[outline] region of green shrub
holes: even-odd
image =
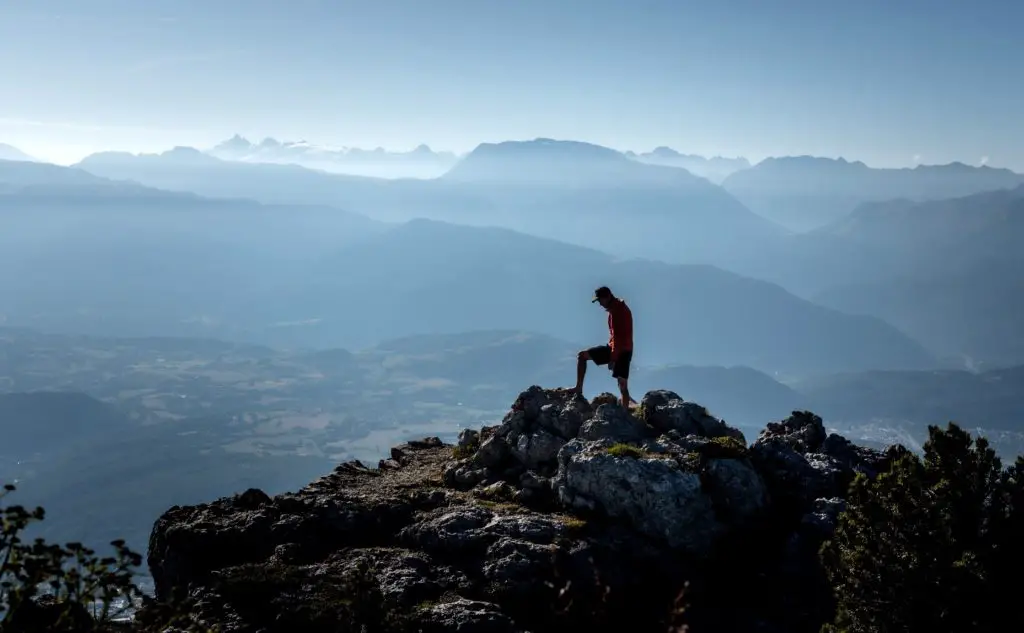
[[[46,518],[43,508],[28,509],[19,505],[0,506],[0,629],[3,633],[68,632],[124,629],[114,622],[142,603],[150,608],[149,621],[155,630],[163,630],[170,624],[176,624],[179,631],[193,631],[186,606],[159,604],[145,596],[134,580],[142,558],[121,540],[112,541],[112,556],[102,557],[80,543],[52,544],[39,537],[29,544],[21,537],[30,525]],[[8,484],[0,492],[0,501],[15,491],[15,486]],[[141,625],[135,625],[134,630],[144,629]]]
[[[40,605],[46,603],[47,619],[52,619],[52,630],[57,631],[77,627],[82,613],[88,613],[98,625],[107,623],[131,606],[143,593],[133,581],[133,568],[141,564],[141,556],[128,548],[123,541],[113,541],[113,556],[100,557],[92,550],[79,543],[69,543],[64,546],[46,543],[43,539],[36,539],[31,544],[23,542],[21,535],[30,524],[44,519],[46,513],[41,507],[30,511],[20,505],[0,506],[0,629],[6,632],[29,626],[27,619],[40,617]],[[0,499],[5,498],[16,489],[8,483],[0,494]]]
[[[711,438],[702,451],[704,455],[710,458],[718,458],[722,459],[737,458],[742,458],[748,456],[748,450],[746,445],[741,441],[736,438],[725,436]]]
[[[646,453],[642,448],[632,445],[624,443],[617,443],[605,449],[607,453],[612,456],[617,457],[639,458],[644,457]]]
[[[848,505],[831,540],[822,546],[821,558],[837,599],[837,620],[824,630],[847,633],[894,632],[962,633],[1001,630],[1024,630],[1024,609],[1005,593],[1017,584],[1024,561],[1024,459],[1018,458],[1014,466],[1005,470],[984,438],[975,439],[952,423],[946,430],[930,427],[923,459],[904,450],[888,471],[873,480],[858,474],[849,491]]]

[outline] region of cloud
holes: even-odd
[[[922,159],[922,155],[920,154],[914,154],[912,158],[912,160],[915,164],[919,164],[920,163]]]
[[[989,161],[989,156],[985,155],[987,156],[982,156],[979,161],[980,166],[985,166]]]

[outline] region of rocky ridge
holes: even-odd
[[[159,598],[189,597],[199,621],[229,631],[379,631],[540,632],[581,625],[591,631],[620,630],[664,631],[680,623],[677,599],[685,587],[685,620],[691,631],[816,631],[831,615],[831,598],[821,578],[815,554],[842,510],[845,489],[858,471],[871,476],[884,469],[891,455],[857,446],[825,430],[820,418],[806,411],[769,425],[749,446],[741,432],[668,390],[647,392],[637,411],[626,411],[608,394],[589,402],[576,394],[533,386],[522,393],[499,425],[463,431],[455,447],[430,438],[395,447],[376,469],[351,461],[299,491],[271,498],[257,489],[200,506],[171,508],[154,524],[148,561]]]

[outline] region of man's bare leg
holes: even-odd
[[[577,360],[577,381],[575,386],[569,390],[582,396],[583,392],[583,385],[587,367],[587,363],[589,359],[588,351],[584,350],[578,353]]]
[[[628,390],[628,380],[621,377],[617,379],[622,398],[621,403],[623,408],[628,410],[630,407],[630,403],[635,402],[631,397]]]

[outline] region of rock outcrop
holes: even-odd
[[[826,433],[821,419],[804,411],[769,426],[749,447],[741,433],[670,391],[650,391],[633,413],[603,395],[590,402],[570,392],[532,387],[521,394],[498,426],[463,431],[455,447],[433,438],[398,446],[374,468],[351,462],[297,492],[271,497],[255,490],[200,506],[171,508],[155,523],[148,557],[158,597],[191,596],[199,621],[230,631],[461,631],[551,631],[573,625],[595,631],[630,629],[663,631],[674,624],[673,602],[688,583],[686,619],[693,630],[816,631],[831,606],[817,574],[816,549],[832,530],[848,483],[858,471],[873,475],[886,467],[887,456]]]

